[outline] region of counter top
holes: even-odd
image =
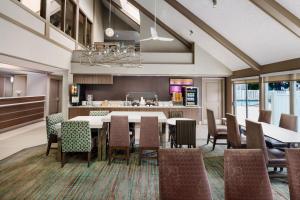
[[[154,108],[152,109],[159,108],[175,108],[173,109],[180,108],[178,109],[186,108],[190,108],[188,109],[195,108],[202,108],[199,106],[71,106],[70,104],[69,108],[151,108],[149,109]]]

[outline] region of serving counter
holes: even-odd
[[[146,112],[164,112],[167,117],[169,116],[169,112],[172,111],[182,111],[184,116],[182,117],[195,119],[198,123],[200,122],[202,118],[201,113],[201,107],[197,106],[193,107],[181,106],[133,106],[108,106],[104,107],[100,106],[70,106],[69,109],[69,118],[73,118],[77,116],[88,116],[90,111],[101,110],[107,110],[111,112],[114,111],[125,111]]]

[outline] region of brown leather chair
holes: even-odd
[[[157,153],[158,155],[159,146],[159,131],[158,118],[156,117],[141,117],[140,139],[139,152],[139,165],[141,165],[141,162],[142,158],[150,158],[148,157],[143,156],[143,151],[146,150],[155,150]],[[158,156],[156,158],[158,163]]]
[[[271,200],[273,199],[271,186],[267,171],[263,154],[263,150],[253,149],[245,149],[235,150],[229,149],[231,150],[225,150],[224,155],[224,171],[225,193],[225,200],[240,200],[244,199],[263,200]]]
[[[232,147],[233,148],[241,149],[242,148],[246,148],[246,136],[242,135],[241,135],[238,122],[237,121],[236,116],[228,113],[226,114],[227,122],[227,136],[228,148]]]
[[[279,125],[279,127],[287,129],[293,131],[297,132],[298,129],[297,126],[298,117],[294,115],[282,114],[281,115]]]
[[[270,124],[271,123],[272,111],[268,110],[260,110],[259,115],[258,122],[262,122]]]
[[[226,139],[227,141],[227,128],[217,128],[215,119],[213,111],[209,109],[207,109],[207,115],[208,131],[207,144],[208,144],[212,136],[213,138],[213,150],[215,149],[215,145],[227,145],[227,143],[217,143],[217,140],[220,139]]]
[[[283,114],[281,114],[279,125],[279,127],[293,131],[297,132],[297,120],[298,120],[297,116],[293,115]],[[285,148],[289,148],[290,146],[290,144],[282,143],[276,140],[269,138],[268,137],[267,143],[268,147],[273,148],[278,148],[282,149]]]
[[[194,120],[177,120],[176,123],[175,134],[171,135],[171,148],[173,148],[174,144],[177,149],[178,146],[182,147],[182,145],[187,145],[189,148],[193,146],[195,149],[196,147],[196,121]]]
[[[261,149],[263,152],[266,164],[269,167],[286,167],[286,164],[285,153],[277,149],[269,149],[267,148],[261,124],[248,120],[246,120],[246,124],[247,144],[247,148],[250,149]]]
[[[125,157],[127,161],[127,166],[129,163],[130,154],[129,156],[130,145],[129,126],[128,120],[128,116],[111,116],[111,125],[109,135],[109,160],[108,164],[110,165],[111,164],[111,160],[115,157],[114,152],[116,150],[122,150],[126,152]]]
[[[208,180],[206,170],[204,165],[202,153],[200,149],[159,149],[159,191],[160,199],[165,200],[177,199],[202,200],[212,200],[211,191]]]
[[[293,200],[300,200],[300,149],[287,149],[286,151],[287,159],[288,177],[289,186],[290,194],[290,199]]]

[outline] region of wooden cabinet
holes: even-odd
[[[73,77],[73,83],[82,84],[113,84],[113,76],[111,75],[100,75],[82,74],[74,74]]]

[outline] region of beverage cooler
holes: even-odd
[[[197,87],[183,87],[183,104],[186,106],[198,106],[199,102],[199,88]]]

